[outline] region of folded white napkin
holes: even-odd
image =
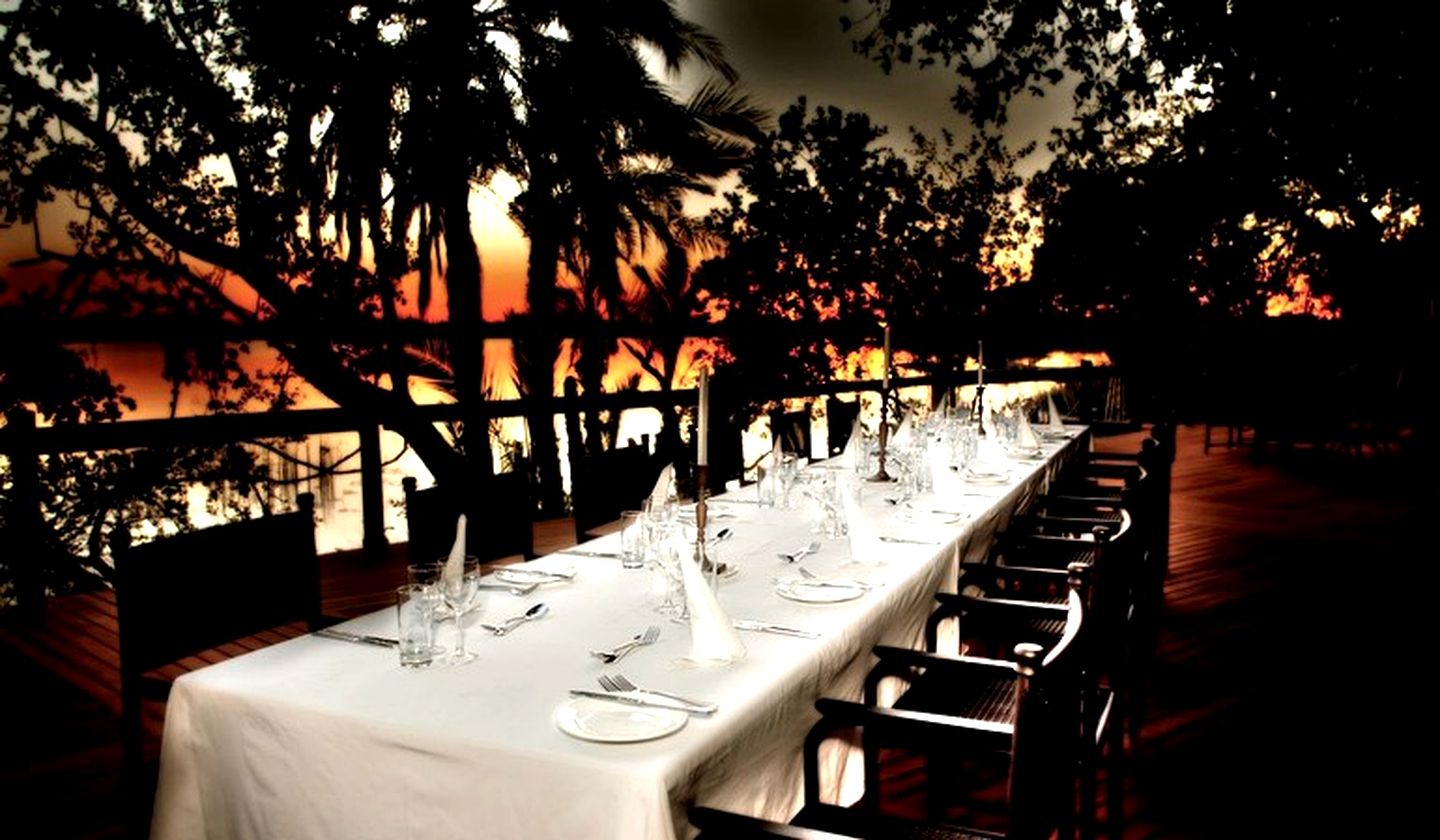
[[[762,456],[761,465],[767,472],[772,471],[782,463],[784,454],[780,439],[776,436],[773,442],[772,449],[766,455]]]
[[[1018,422],[1016,438],[1016,448],[1023,450],[1034,450],[1040,448],[1040,443],[1024,411],[1018,413]]]
[[[680,562],[692,639],[690,659],[703,662],[726,662],[744,657],[747,651],[730,619],[721,608],[715,593],[710,587],[695,556],[694,547],[692,543],[680,550]]]
[[[463,576],[464,564],[466,553],[466,532],[467,520],[464,514],[458,516],[456,537],[442,571],[442,579],[446,585],[452,585]]]
[[[667,464],[661,471],[649,497],[652,510],[659,510],[669,501],[674,494],[674,469],[673,464]]]
[[[1009,461],[996,435],[992,433],[977,441],[976,454],[969,467],[969,472],[974,475],[1001,475],[1007,473],[1009,468]]]
[[[1047,402],[1048,416],[1047,429],[1052,432],[1064,432],[1061,416],[1054,399],[1053,392],[1047,393]]]
[[[863,437],[861,420],[858,413],[853,423],[851,433],[841,454],[841,463],[856,469],[863,465],[859,462],[864,456],[861,438]]]
[[[845,518],[847,535],[853,562],[864,564],[874,564],[883,562],[880,534],[871,521],[865,517],[861,508],[859,496],[854,487],[848,482],[842,482],[838,490],[841,501],[841,509]]]
[[[898,426],[890,439],[890,443],[892,443],[898,447],[908,443],[913,434],[911,421],[914,414],[914,411],[905,411],[901,420]]]
[[[932,446],[927,456],[932,479],[932,495],[938,500],[961,497],[967,491],[964,481],[956,470],[951,468],[951,457],[944,446]]]

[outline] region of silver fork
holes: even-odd
[[[814,540],[804,547],[792,553],[786,553],[782,552],[777,555],[788,563],[795,563],[809,554],[815,553],[820,550],[821,546],[819,540]]]
[[[534,591],[539,586],[539,582],[524,584],[512,584],[481,582],[477,588],[481,590],[492,591],[506,591],[513,595],[520,596],[526,595]]]
[[[623,675],[618,673],[613,675],[601,675],[598,680],[604,690],[612,692],[629,692],[642,690]],[[696,700],[672,693],[653,689],[643,689],[644,692],[667,698],[693,706],[710,706],[708,702]]]
[[[607,664],[617,661],[637,647],[652,644],[659,639],[660,627],[656,625],[651,625],[642,633],[608,651],[592,650],[590,654],[599,658]]]

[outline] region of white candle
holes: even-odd
[[[706,466],[708,462],[709,391],[708,369],[701,369],[699,383],[697,430],[697,466]]]
[[[984,356],[983,353],[983,340],[979,342],[977,369],[977,385],[983,385]]]
[[[892,363],[891,334],[890,326],[887,323],[884,327],[883,352],[883,361],[882,384],[883,388],[888,389],[890,385],[890,371]]]

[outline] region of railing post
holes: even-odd
[[[578,381],[572,377],[567,377],[563,383],[563,392],[566,402],[563,412],[567,443],[567,456],[570,462],[572,491],[577,470],[583,470],[583,460],[585,451],[577,401],[578,395]]]
[[[384,533],[384,507],[380,437],[380,426],[368,421],[359,425],[358,431],[359,435],[361,466],[361,491],[363,531],[362,550],[367,561],[383,563],[389,545]]]
[[[28,618],[43,618],[46,607],[45,574],[49,559],[43,532],[44,526],[41,507],[39,479],[39,455],[36,440],[36,413],[24,408],[16,408],[10,412],[6,422],[11,430],[11,446],[8,453],[13,486],[12,505],[7,517],[15,544],[12,556],[17,559],[12,565],[18,609]]]

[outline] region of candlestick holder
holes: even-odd
[[[983,399],[985,388],[984,384],[977,384],[973,413],[977,430],[977,436],[982,438],[987,436],[985,428],[984,417],[984,403]]]
[[[888,424],[890,387],[887,385],[882,387],[881,394],[882,403],[881,410],[881,420],[878,435],[877,472],[866,480],[873,482],[888,482],[894,480],[888,473],[886,469],[889,429]]]
[[[718,573],[718,563],[711,563],[707,555],[706,543],[708,511],[708,465],[698,464],[695,469],[696,483],[696,534],[695,559],[707,583],[713,590],[717,588],[719,578]]]

